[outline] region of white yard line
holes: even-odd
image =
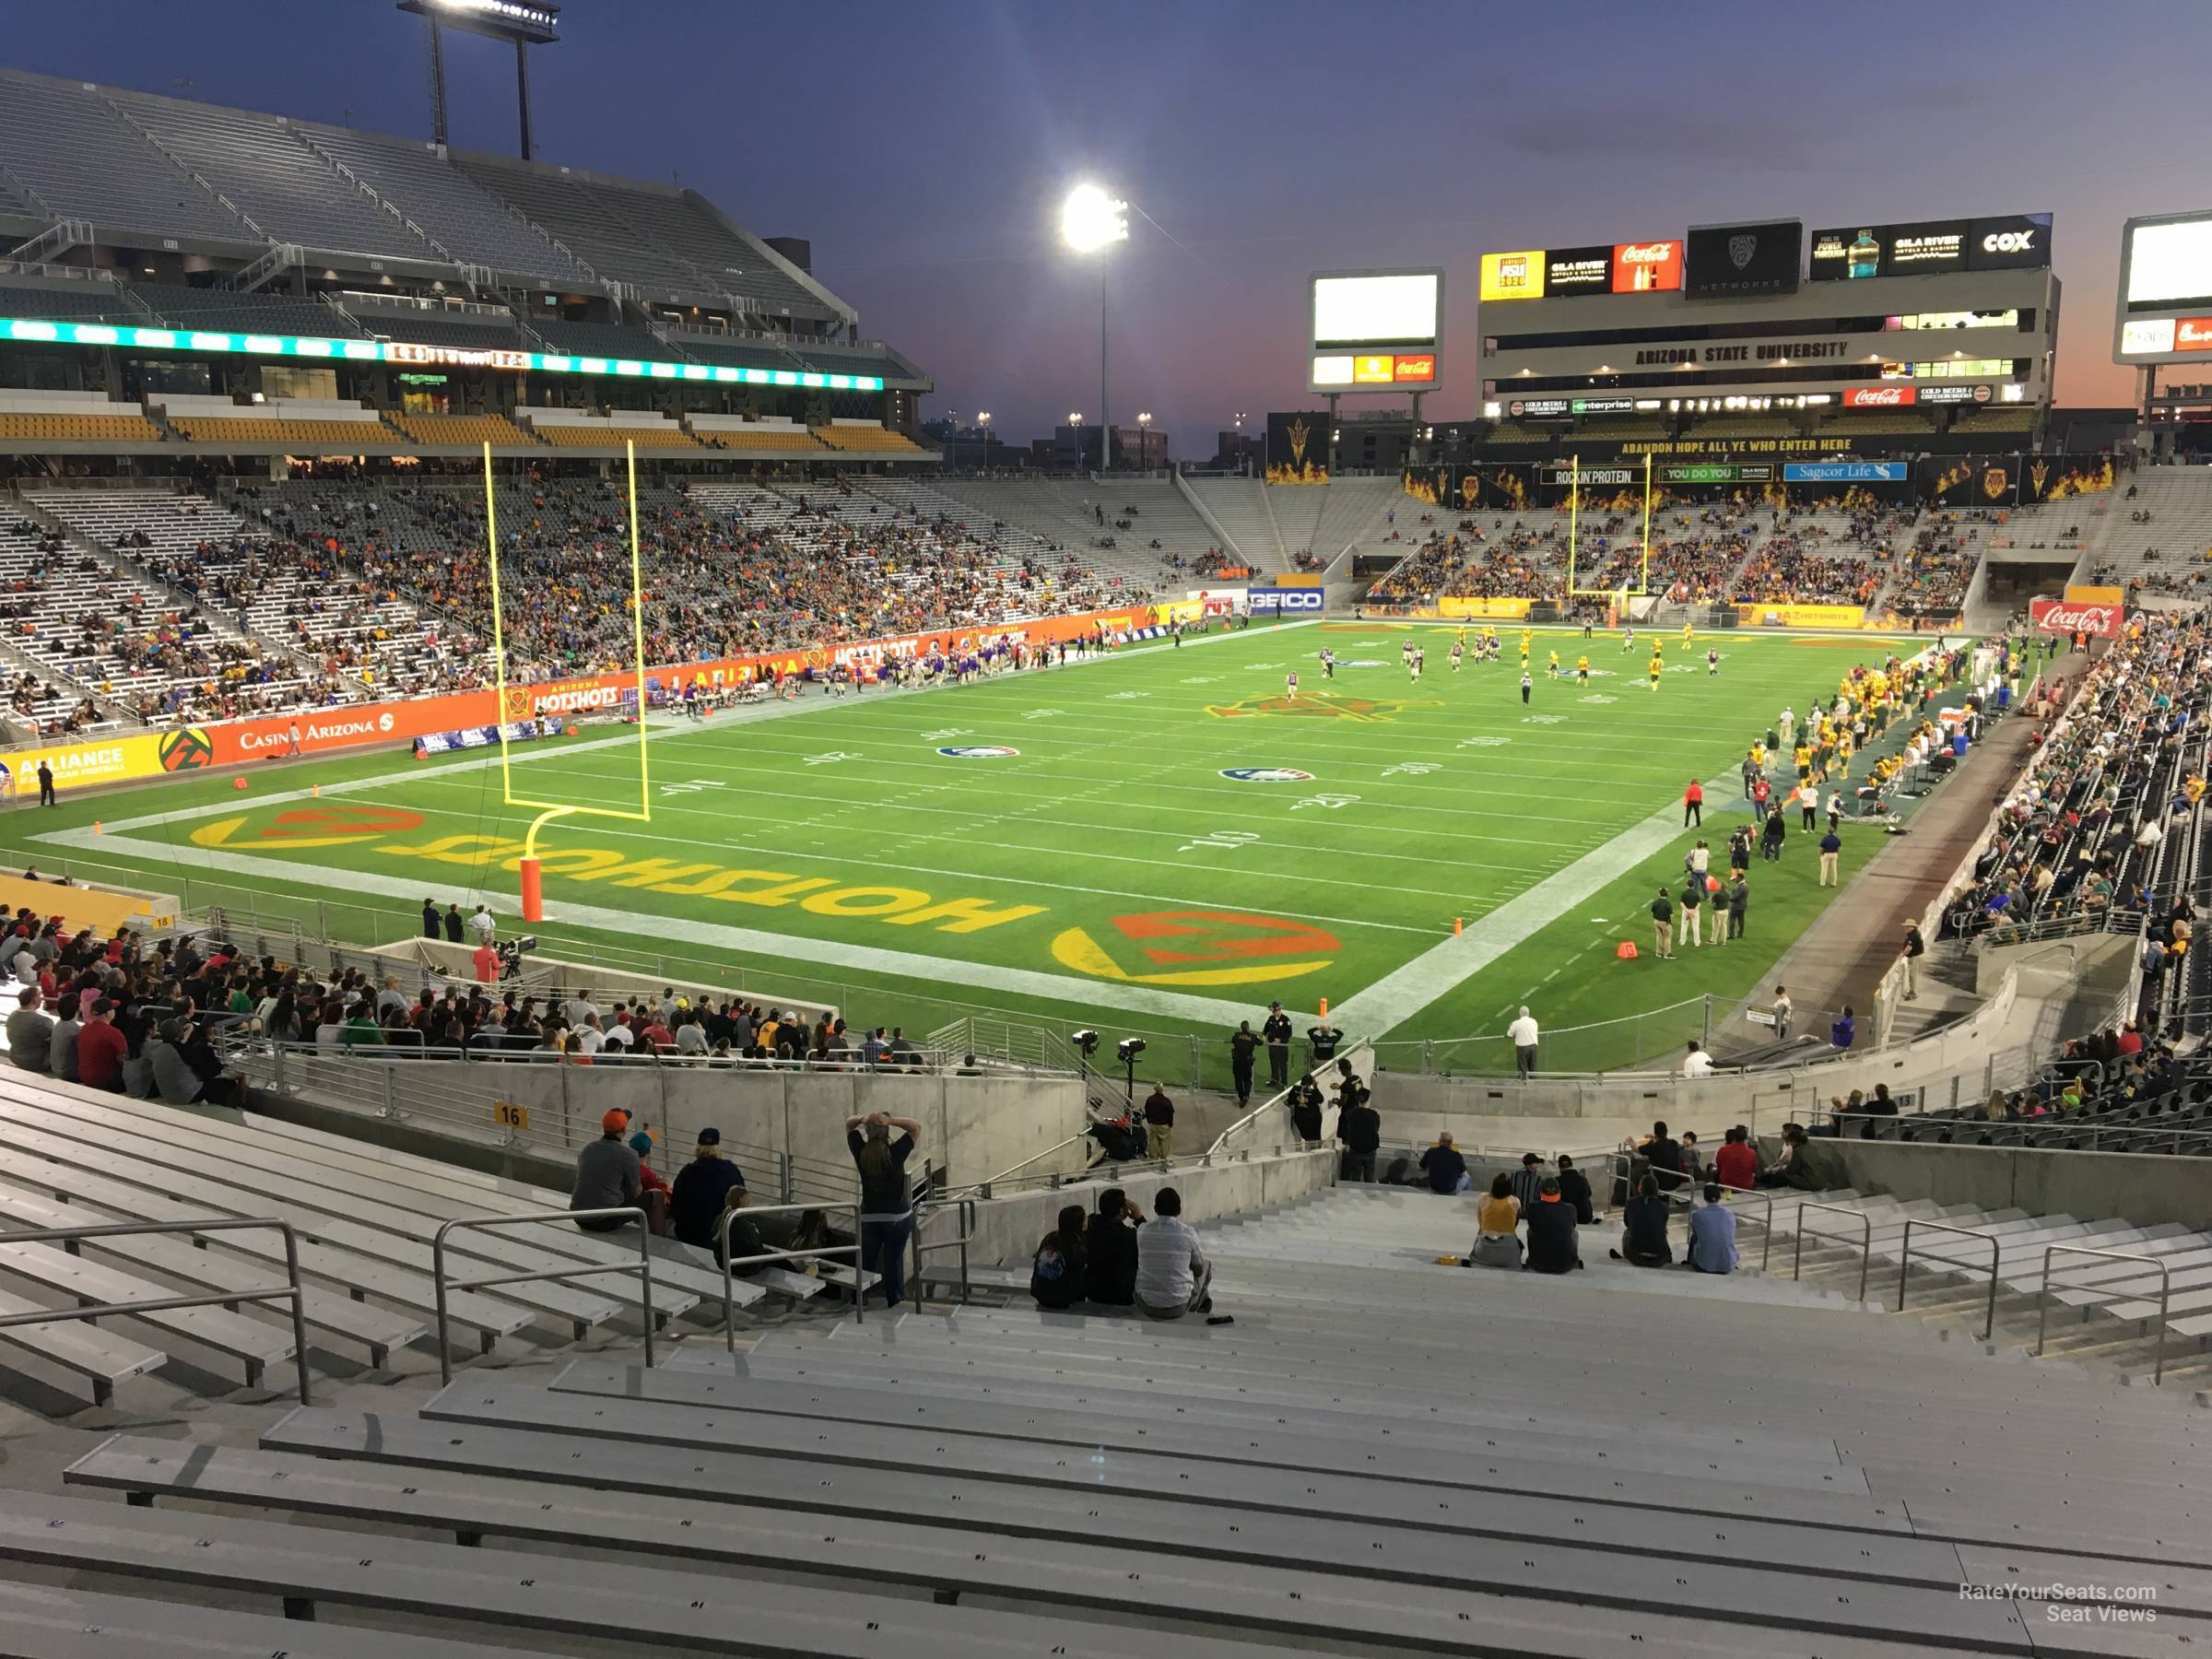
[[[1682,835],[1680,802],[1674,802],[1500,906],[1409,962],[1383,975],[1331,1010],[1347,1033],[1380,1038],[1621,877]],[[1727,778],[1716,778],[1704,782],[1709,794],[1728,785]]]

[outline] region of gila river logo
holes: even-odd
[[[1101,940],[1082,927],[1065,930],[1052,941],[1052,955],[1062,966],[1100,980],[1159,985],[1226,985],[1257,983],[1301,976],[1330,966],[1341,944],[1335,935],[1309,923],[1244,912],[1202,910],[1168,910],[1114,917]]]

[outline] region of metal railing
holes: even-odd
[[[910,1276],[913,1302],[918,1311],[924,1304],[923,1255],[955,1249],[959,1255],[959,1300],[964,1304],[971,1298],[969,1247],[977,1236],[975,1198],[963,1197],[916,1208],[914,1223],[911,1233],[912,1271]],[[959,1231],[953,1238],[924,1244],[922,1241],[925,1218],[950,1207],[959,1218]]]
[[[2039,1358],[2045,1352],[2052,1257],[2063,1253],[2132,1263],[2157,1271],[2161,1280],[2154,1363],[2154,1385],[2162,1385],[2164,1347],[2171,1296],[2171,1266],[2153,1256],[2054,1242],[2045,1247],[2042,1272],[2038,1290],[2038,1340],[2034,1352]]]
[[[1991,1247],[1990,1283],[1982,1341],[1988,1342],[1993,1335],[2000,1262],[2000,1247],[1997,1236],[1919,1218],[1906,1219],[1900,1250],[1897,1311],[1902,1313],[1906,1304],[1912,1230],[1916,1227],[1983,1241]],[[1931,1259],[1947,1262],[1948,1258],[1936,1257]]]
[[[1763,1202],[1765,1208],[1762,1221],[1763,1238],[1760,1270],[1763,1274],[1769,1270],[1773,1235],[1773,1218],[1774,1197],[1771,1192],[1751,1189],[1734,1188],[1723,1185],[1724,1201],[1733,1208],[1738,1199],[1756,1198]]]
[[[506,1285],[543,1282],[558,1282],[612,1274],[639,1277],[643,1317],[644,1364],[650,1369],[654,1363],[654,1320],[652,1294],[652,1261],[647,1218],[642,1206],[631,1206],[579,1210],[547,1209],[505,1215],[457,1218],[441,1224],[433,1237],[433,1269],[438,1345],[442,1382],[450,1384],[453,1377],[447,1300],[449,1290],[478,1291]],[[486,1230],[547,1221],[576,1221],[618,1218],[635,1220],[640,1255],[637,1264],[613,1263],[542,1272],[509,1275],[448,1283],[444,1266],[448,1235],[456,1230]]]
[[[207,1219],[122,1223],[0,1233],[0,1243],[73,1244],[86,1240],[173,1233],[194,1234],[253,1230],[276,1230],[283,1236],[288,1284],[265,1289],[229,1290],[201,1295],[158,1298],[0,1316],[0,1329],[50,1323],[94,1319],[118,1314],[145,1313],[288,1299],[291,1305],[294,1349],[300,1405],[312,1405],[302,1286],[295,1231],[289,1223],[276,1218],[211,1218]],[[250,1373],[250,1385],[259,1380]]]
[[[1871,1217],[1867,1212],[1812,1200],[1802,1200],[1797,1206],[1798,1212],[1793,1268],[1793,1279],[1801,1280],[1803,1248],[1806,1230],[1804,1219],[1804,1211],[1817,1210],[1838,1214],[1857,1220],[1861,1229],[1862,1269],[1858,1297],[1860,1302],[1865,1302],[1871,1261]],[[1822,1239],[1831,1239],[1837,1236],[1823,1234]]]
[[[717,1253],[722,1265],[726,1351],[735,1354],[735,1269],[739,1266],[769,1265],[778,1262],[850,1256],[854,1272],[853,1306],[855,1323],[865,1323],[865,1268],[862,1258],[862,1204],[856,1199],[850,1204],[835,1206],[798,1204],[724,1209],[716,1226]],[[853,1219],[853,1241],[849,1245],[829,1245],[801,1250],[771,1250],[733,1260],[728,1239],[735,1218],[796,1212],[824,1213],[831,1209],[849,1209]],[[649,1336],[646,1363],[652,1365]]]

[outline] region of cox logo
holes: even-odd
[[[1982,246],[1984,252],[1994,253],[2015,253],[2033,251],[2033,229],[1991,232],[1983,237]]]

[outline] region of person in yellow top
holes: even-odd
[[[1577,677],[1580,683],[1586,685],[1590,671],[1588,655],[1583,654],[1578,657]]]
[[[1694,640],[1694,626],[1686,622],[1682,630],[1681,641],[1684,648],[1688,649]]]
[[[1555,679],[1560,677],[1560,665],[1559,654],[1556,650],[1548,652],[1547,677]]]
[[[1531,645],[1529,640],[1524,636],[1520,644],[1519,652],[1520,659],[1524,671],[1526,671],[1531,656]]]
[[[2201,801],[2206,792],[2206,780],[2202,776],[2193,774],[2186,779],[2183,788],[2184,796],[2194,805]]]
[[[1750,747],[1749,757],[1754,767],[1762,772],[1766,770],[1767,753],[1763,743],[1756,742]]]
[[[1794,759],[1796,771],[1801,782],[1809,780],[1812,769],[1813,750],[1809,744],[1801,743],[1795,747]]]
[[[1655,692],[1659,688],[1660,678],[1663,669],[1663,658],[1654,654],[1648,665],[1650,689]]]
[[[1456,631],[1456,643],[1464,648],[1466,642],[1467,631],[1463,624]]]
[[[1494,624],[1486,627],[1486,643],[1494,650],[1498,643],[1499,635]]]

